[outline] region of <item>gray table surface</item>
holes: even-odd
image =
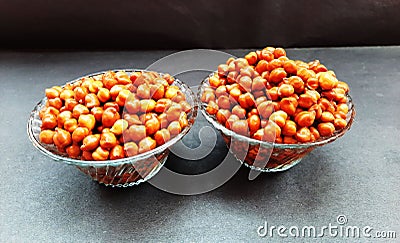
[[[288,56],[305,60],[318,59],[336,72],[339,78],[349,83],[356,107],[357,116],[352,128],[345,136],[334,142],[311,152],[300,164],[283,173],[264,173],[253,181],[248,180],[249,169],[243,168],[229,181],[221,187],[208,193],[194,196],[173,195],[155,188],[148,183],[128,188],[111,188],[99,185],[72,166],[58,163],[46,157],[33,147],[26,134],[26,124],[30,111],[43,95],[46,87],[58,85],[81,75],[101,70],[122,67],[144,68],[160,58],[175,51],[52,51],[0,51],[0,58],[0,139],[0,242],[91,242],[146,241],[168,242],[177,241],[193,242],[236,241],[245,242],[268,241],[313,241],[311,238],[282,238],[278,236],[259,238],[256,229],[267,221],[269,225],[299,226],[311,226],[338,225],[336,217],[344,214],[348,220],[346,226],[372,226],[373,232],[395,230],[398,238],[385,241],[400,241],[400,178],[397,174],[400,170],[400,64],[400,47],[367,47],[352,48],[288,49]],[[206,159],[199,161],[187,161],[171,156],[165,165],[173,170],[197,173],[214,167],[219,163],[214,159]],[[226,149],[219,136],[218,143],[213,153],[217,157],[226,153]],[[343,241],[348,238],[327,236],[314,241]],[[197,140],[195,134],[187,137],[186,142],[195,144]],[[243,55],[246,50],[227,50],[233,55]],[[199,82],[204,73],[186,77]],[[200,116],[194,131],[205,122]],[[378,239],[360,239],[350,241],[375,241]]]

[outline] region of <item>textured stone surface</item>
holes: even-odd
[[[347,215],[348,225],[363,226],[368,225],[377,230],[396,230],[398,239],[400,235],[399,179],[400,163],[399,155],[400,121],[400,67],[398,62],[400,55],[400,47],[369,48],[307,49],[289,49],[288,54],[293,58],[300,58],[305,60],[318,59],[336,72],[339,78],[349,83],[358,114],[352,128],[346,135],[335,142],[315,150],[298,165],[283,173],[263,174],[253,181],[248,180],[248,168],[243,168],[225,185],[209,193],[195,196],[177,196],[159,190],[146,183],[133,188],[119,189],[108,188],[97,184],[73,167],[55,162],[43,155],[32,146],[26,134],[26,124],[30,111],[42,96],[46,87],[58,85],[83,74],[118,67],[132,67],[143,68],[173,51],[115,52],[23,52],[0,51],[0,112],[0,151],[1,155],[0,172],[0,241],[70,242],[83,241],[107,242],[116,241],[242,241],[251,242],[269,240],[257,236],[256,229],[267,220],[270,225],[300,226],[309,225],[321,226],[336,222],[336,217],[341,214]],[[165,166],[176,171],[197,173],[216,167],[219,158],[225,155],[226,149],[220,137],[212,156],[200,161],[183,161],[171,156]],[[196,146],[198,139],[193,134],[185,137],[185,142]],[[193,82],[205,77],[204,73],[185,77]],[[244,54],[244,50],[227,51],[238,56]],[[194,129],[207,123],[199,119]],[[344,238],[328,238],[340,242]],[[282,240],[275,233],[274,240]]]

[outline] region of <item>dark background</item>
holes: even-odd
[[[199,48],[258,48],[267,45],[289,47],[388,45],[400,44],[400,19],[398,15],[400,11],[400,0],[336,0],[320,1],[316,0],[250,1],[230,0],[212,1],[208,0],[186,1],[181,0],[155,1],[119,0],[115,1],[95,0],[37,0],[33,1],[23,0],[0,0],[0,36],[1,48],[38,48],[117,49],[176,49]]]

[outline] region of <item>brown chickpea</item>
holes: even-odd
[[[95,151],[92,154],[93,161],[94,160],[99,161],[103,161],[108,159],[109,155],[109,151],[99,146],[100,147],[97,147]]]
[[[67,119],[64,123],[64,129],[71,133],[78,127],[78,121],[74,118],[70,118],[72,119]]]
[[[168,130],[166,129],[162,129],[158,131],[154,134],[154,139],[155,139],[157,146],[159,146],[165,143],[170,140],[170,134]]]
[[[349,110],[348,105],[344,103],[340,103],[342,104],[337,105],[336,110],[337,112],[341,112],[345,114],[347,114]]]
[[[66,100],[72,98],[74,98],[75,93],[74,92],[74,91],[66,89],[65,89],[61,91],[60,96],[61,100],[65,101]]]
[[[90,93],[85,96],[85,103],[86,107],[90,109],[91,108],[100,106],[100,102],[96,94]]]
[[[295,136],[296,138],[299,142],[307,142],[311,141],[311,134],[310,130],[306,127],[303,127],[301,128],[297,131]]]
[[[88,108],[85,106],[81,104],[78,104],[73,108],[72,113],[73,117],[77,119],[81,116],[79,115],[88,114],[90,113]]]
[[[295,122],[291,120],[286,120],[286,122],[282,129],[282,134],[286,136],[292,136],[296,134],[297,130],[297,126]]]
[[[299,95],[298,104],[300,107],[308,109],[309,108],[315,104],[317,103],[317,101],[314,97],[307,93]]]
[[[283,62],[283,67],[288,74],[296,74],[297,72],[297,67],[296,63],[292,60],[288,60]]]
[[[177,121],[172,121],[168,126],[167,128],[170,133],[171,137],[173,137],[179,134],[182,130],[182,129],[179,122]]]
[[[110,100],[111,96],[110,91],[106,88],[99,88],[98,93],[97,91],[97,96],[100,101],[104,103]]]
[[[75,144],[71,144],[73,145],[67,147],[66,150],[67,153],[69,157],[73,158],[74,159],[80,158],[78,157],[80,156],[82,151],[80,149],[79,145]]]
[[[148,112],[152,112],[154,109],[156,105],[156,101],[155,101],[152,99],[143,99],[145,100],[140,100],[140,112],[144,113]]]
[[[48,99],[48,102],[49,106],[53,107],[59,110],[63,105],[63,104],[62,100],[58,97],[52,99]]]
[[[308,79],[316,77],[316,76],[315,72],[306,68],[302,67],[300,68],[298,68],[297,73],[296,75],[300,77],[303,81],[307,83]]]
[[[258,57],[257,59],[257,54],[255,52],[252,52],[248,53],[245,57],[245,58],[247,61],[249,65],[254,65],[257,61]]]
[[[140,142],[139,141],[146,137],[146,126],[142,125],[133,125],[129,127],[128,131],[128,135],[132,141],[136,142]]]
[[[334,125],[336,129],[339,129],[337,130],[345,128],[347,125],[347,121],[345,119],[341,118],[335,118],[333,122]]]
[[[262,102],[267,101],[267,97],[266,96],[262,96],[257,98],[256,97],[255,104],[257,108]]]
[[[120,135],[128,128],[128,124],[129,125],[127,121],[123,119],[120,119],[115,122],[110,130],[110,131],[116,135]]]
[[[219,108],[216,102],[212,101],[210,101],[207,106],[206,109],[207,113],[209,113],[211,115],[215,115],[218,111]]]
[[[339,111],[338,111],[334,113],[334,117],[337,118],[339,118],[346,119],[347,115],[346,113]]]
[[[143,139],[139,142],[138,151],[139,153],[143,153],[151,150],[157,147],[156,142],[153,138],[149,137],[147,137]]]
[[[112,107],[108,107],[110,108],[105,109],[102,116],[102,121],[103,127],[112,127],[116,120],[120,119],[120,116],[116,109]]]
[[[174,97],[178,95],[179,88],[178,86],[172,85],[173,86],[169,86],[166,90],[164,96],[165,98],[170,99],[172,100]]]
[[[270,115],[269,120],[275,122],[279,127],[283,128],[285,126],[287,117],[288,117],[287,113],[285,111],[279,110],[274,112]]]
[[[224,95],[223,95],[218,98],[217,103],[219,107],[219,108],[224,109],[230,109],[231,106],[229,97]]]
[[[89,129],[89,131],[93,130],[95,126],[96,122],[94,115],[90,114],[83,114],[79,116],[78,123],[80,127],[85,127]]]
[[[72,141],[76,143],[78,143],[82,141],[88,134],[89,136],[89,132],[88,128],[84,127],[77,127],[72,133]]]
[[[65,121],[72,118],[72,112],[67,110],[62,112],[57,116],[57,126],[61,128],[65,126],[64,125]]]
[[[158,100],[157,100],[154,110],[154,111],[158,113],[162,113],[166,111],[172,104],[172,101],[168,99],[163,98]]]
[[[275,69],[280,68],[283,66],[283,62],[282,61],[278,59],[273,59],[275,60],[271,60],[268,64],[268,71],[270,71],[270,72]]]
[[[80,103],[83,103],[84,101],[85,96],[89,93],[88,89],[84,87],[79,86],[74,89],[74,99]]]
[[[239,105],[237,105],[233,107],[232,110],[232,114],[236,115],[241,119],[245,119],[246,115],[246,110]]]
[[[110,160],[121,159],[125,157],[124,147],[120,145],[117,145],[110,150],[110,155],[109,153]]]
[[[41,128],[42,130],[49,129],[53,129],[58,125],[56,116],[50,113],[47,113],[42,116],[42,123]]]
[[[246,120],[236,120],[238,121],[234,121],[232,124],[231,130],[238,134],[246,136],[249,136],[250,133],[248,123]]]
[[[225,85],[221,85],[223,86],[219,86],[215,91],[215,95],[214,96],[214,92],[208,92],[206,93],[210,93],[209,95],[210,97],[205,96],[205,100],[201,100],[204,102],[209,102],[209,100],[215,100],[216,97],[220,97],[220,96],[224,95],[228,96],[228,91]],[[206,92],[204,93],[202,94],[204,95]]]
[[[163,114],[158,115],[157,119],[158,119],[160,123],[160,127],[161,129],[166,128],[168,127],[169,123],[168,118],[167,120],[167,115],[165,113],[161,113]]]
[[[237,82],[239,85],[239,89],[243,92],[249,92],[251,91],[252,83],[252,79],[248,76],[241,76],[240,79],[239,77]]]
[[[269,120],[267,124],[264,128],[264,136],[263,140],[265,141],[274,142],[276,139],[277,138],[281,136],[281,128],[274,122],[270,120]]]
[[[142,122],[140,120],[138,115],[136,114],[130,114],[126,113],[123,115],[123,119],[127,121],[128,122],[128,126],[135,125],[142,125]]]
[[[215,101],[216,98],[214,93],[212,92],[203,92],[202,96],[201,97],[201,101],[207,103],[211,101]],[[165,100],[169,100],[170,101],[169,99],[165,99]],[[225,86],[221,86],[219,87],[223,87]]]
[[[320,118],[322,114],[322,109],[320,105],[319,104],[315,104],[311,106],[308,110],[310,112],[314,112],[315,114],[315,119],[320,119]]]
[[[150,94],[152,99],[157,100],[158,100],[164,97],[165,89],[165,87],[161,84],[155,84],[150,86]]]
[[[112,100],[116,100],[116,99],[121,91],[124,90],[126,90],[126,87],[123,85],[114,85],[110,90],[109,88],[111,98]]]
[[[308,79],[306,82],[306,87],[312,90],[316,90],[319,86],[319,82],[317,78],[313,77],[309,78]]]
[[[318,100],[318,104],[319,104],[323,112],[324,111],[329,111],[333,113],[337,110],[336,109],[332,103],[327,99],[326,98],[322,98]]]
[[[118,95],[116,99],[116,102],[119,106],[123,107],[125,104],[127,100],[133,100],[133,96],[131,92],[129,90],[125,89],[123,90],[121,90]]]
[[[259,76],[253,79],[251,89],[253,92],[258,91],[264,91],[266,88],[267,80]]]
[[[149,137],[150,136],[157,132],[160,128],[160,123],[158,119],[157,118],[154,118],[147,120],[145,124],[146,129],[146,133]]]
[[[139,98],[144,99],[149,99],[151,98],[150,89],[149,85],[147,84],[142,84],[138,86],[136,93]]]
[[[302,93],[304,91],[305,85],[304,87],[304,82],[300,77],[296,76],[292,76],[287,79],[287,83],[293,86],[295,94],[296,93]]]
[[[283,143],[286,144],[297,144],[298,141],[292,136],[284,136],[283,139]]]
[[[278,57],[286,56],[286,52],[283,48],[277,47],[279,48],[275,48],[275,50],[273,52],[275,58],[280,58]]]
[[[265,60],[260,60],[256,66],[255,69],[256,72],[257,70],[257,73],[261,74],[265,72],[266,71],[268,71],[268,62]]]
[[[52,144],[53,142],[53,137],[55,133],[55,131],[51,130],[42,130],[39,135],[39,138],[40,142],[47,144]]]
[[[221,85],[221,81],[218,76],[211,76],[208,81],[209,81],[210,86],[216,88],[220,86]]]
[[[267,119],[271,115],[274,110],[274,106],[273,106],[272,102],[267,100],[262,102],[256,107],[261,118]]]
[[[100,81],[95,81],[91,82],[88,88],[89,92],[96,94],[97,94],[98,90],[103,87],[103,83]]]
[[[349,88],[348,84],[342,81],[338,81],[337,88],[343,89],[347,95],[348,91],[349,93]]]
[[[56,98],[60,96],[60,91],[54,88],[48,88],[46,89],[45,90],[45,94],[48,99],[52,99]]]
[[[179,123],[182,129],[188,126],[189,124],[189,122],[187,118],[187,114],[183,111],[182,111],[178,120]]]
[[[138,147],[136,143],[134,142],[127,142],[129,143],[125,143],[124,146],[125,156],[127,157],[131,157],[137,155],[138,153],[139,148]]]
[[[288,98],[283,98],[279,103],[279,105],[280,109],[284,111],[289,115],[293,115],[295,114],[298,103],[297,100],[291,97],[286,97]]]
[[[237,101],[239,97],[242,93],[242,91],[237,87],[232,88],[229,92],[230,96],[230,98],[231,98],[235,101]]]
[[[294,89],[292,85],[288,84],[283,84],[278,87],[278,95],[281,97],[288,97],[294,94]]]
[[[181,101],[180,100],[179,104],[181,107],[182,111],[186,112],[184,113],[189,113],[192,109],[191,105],[185,100]]]
[[[318,128],[312,127],[309,128],[309,129],[311,133],[311,141],[315,141],[319,139],[320,137],[320,135],[317,129]]]
[[[219,123],[221,124],[225,124],[227,120],[231,114],[231,112],[229,110],[225,109],[220,109],[216,114],[216,118]]]
[[[93,107],[90,112],[95,118],[95,119],[97,122],[101,122],[103,113],[104,111],[102,107]]]
[[[87,136],[83,139],[82,144],[80,148],[84,151],[91,151],[95,149],[99,146],[100,142],[100,134],[92,134]]]
[[[119,71],[117,72],[116,72],[115,76],[116,80],[117,78],[118,84],[122,84],[124,85],[132,83],[132,82],[129,77],[127,73],[124,71]]]
[[[321,116],[320,119],[323,122],[331,122],[335,119],[334,115],[330,112],[328,111],[324,111]]]
[[[57,148],[64,148],[72,144],[72,140],[70,132],[60,128],[56,128],[56,131],[53,137],[53,141]]]
[[[182,110],[181,108],[183,108],[178,104],[174,103],[169,107],[165,113],[167,116],[168,121],[174,121],[178,120]],[[214,115],[216,113],[215,111]]]
[[[233,114],[231,114],[228,118],[225,124],[225,127],[229,129],[233,128],[232,127],[232,124],[236,121],[240,120],[240,119],[237,115]]]
[[[318,77],[319,82],[319,86],[324,90],[330,90],[334,88],[338,85],[338,81],[335,76],[334,76],[329,72],[323,72],[319,73],[319,79]]]
[[[274,58],[273,50],[268,49],[264,49],[262,50],[261,51],[260,56],[257,58],[260,59],[265,60],[269,62],[273,60]]]
[[[264,129],[260,128],[262,129],[257,130],[252,136],[253,138],[258,140],[263,141],[264,135]]]
[[[284,78],[286,78],[287,74],[285,70],[282,68],[278,68],[273,70],[272,70],[269,76],[269,81],[275,83],[279,82]]]
[[[239,74],[237,73],[239,72],[234,71],[230,71],[227,76],[227,83],[232,84],[237,83],[238,79],[237,79]]]
[[[69,98],[65,100],[65,102],[64,107],[67,109],[65,110],[73,111],[74,107],[79,104],[78,103],[74,98]]]
[[[307,127],[311,126],[314,122],[315,118],[315,114],[313,112],[303,111],[299,113],[295,116],[295,122],[301,127]]]
[[[325,122],[327,123],[319,123],[318,126],[318,130],[321,136],[331,136],[335,130],[335,126],[330,122]]]
[[[225,76],[226,74],[227,76],[228,70],[228,65],[226,64],[222,64],[218,65],[218,75],[221,77]]]
[[[268,98],[274,101],[277,101],[279,99],[278,88],[279,87],[274,87],[272,88],[268,90],[267,89],[267,94]]]
[[[260,127],[261,121],[260,122],[260,117],[257,115],[251,115],[247,120],[249,129],[251,134],[255,133]]]
[[[92,153],[93,152],[87,151],[82,151],[81,159],[82,158],[84,160],[88,161],[93,160]]]
[[[116,146],[117,144],[117,140],[115,135],[111,132],[104,132],[101,134],[100,141],[100,146],[104,149],[110,149]]]

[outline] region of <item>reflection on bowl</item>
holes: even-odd
[[[177,135],[162,145],[151,150],[134,156],[120,159],[100,161],[74,159],[69,157],[67,153],[61,152],[52,144],[45,144],[40,142],[39,135],[41,131],[41,126],[42,122],[39,115],[40,110],[46,105],[47,99],[46,97],[39,101],[32,111],[27,124],[27,130],[29,138],[35,147],[44,154],[57,161],[76,166],[79,170],[88,175],[94,180],[106,185],[122,187],[137,185],[152,178],[161,168],[164,164],[168,156],[169,152],[168,148],[183,138],[183,137],[189,130],[195,121],[197,114],[197,101],[195,96],[189,87],[176,78],[173,84],[179,87],[181,91],[185,94],[186,100],[192,108],[187,114],[188,125]],[[104,71],[87,75],[83,77],[90,77],[105,73]],[[140,71],[147,72],[144,70],[140,70],[124,69],[123,71],[129,72]],[[68,83],[72,83],[77,82],[81,77]],[[115,72],[123,70],[112,70]]]

